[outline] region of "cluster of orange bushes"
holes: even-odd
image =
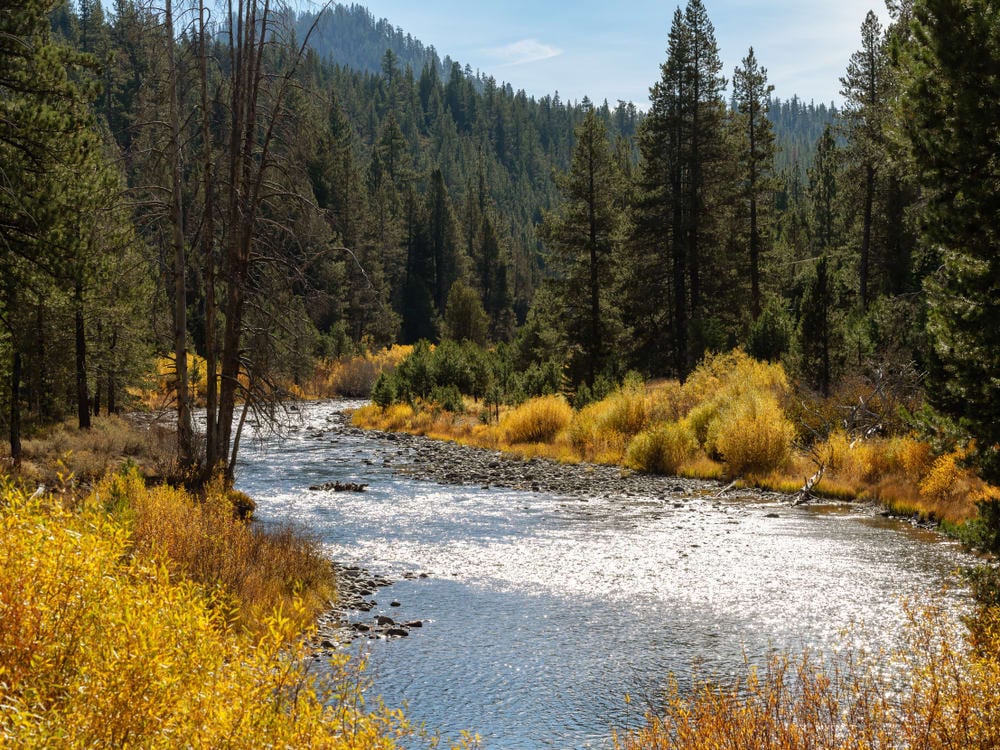
[[[616,750],[718,750],[946,750],[1000,747],[1000,629],[994,612],[975,649],[955,636],[960,626],[942,611],[933,607],[911,614],[906,648],[892,654],[841,654],[826,662],[808,653],[795,660],[786,655],[773,655],[762,670],[749,668],[744,676],[724,685],[703,682],[683,692],[675,681],[670,685],[662,705],[650,709],[643,729],[615,737]]]
[[[709,357],[684,381],[628,382],[603,400],[574,411],[560,395],[535,398],[501,412],[495,423],[487,424],[469,414],[452,414],[428,403],[368,406],[355,413],[355,423],[362,427],[411,432],[534,456],[546,456],[567,462],[586,461],[620,465],[634,470],[706,478],[737,478],[746,484],[795,493],[823,466],[823,478],[813,490],[816,494],[843,499],[865,498],[883,503],[898,514],[914,513],[958,524],[976,516],[977,502],[1000,499],[1000,490],[984,483],[963,464],[968,448],[934,457],[928,444],[908,435],[858,440],[837,429],[821,440],[801,434],[796,418],[794,391],[781,365],[758,362],[739,350]]]

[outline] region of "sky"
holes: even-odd
[[[650,87],[659,76],[659,66],[666,58],[667,35],[677,2],[665,0],[632,0],[616,3],[603,0],[502,0],[483,3],[471,0],[353,0],[366,6],[376,18],[384,18],[445,55],[536,97],[558,92],[564,101],[579,101],[586,95],[596,102],[624,100],[646,108]],[[774,96],[785,99],[795,96],[818,103],[841,102],[839,78],[844,75],[850,55],[860,46],[860,27],[868,10],[875,10],[884,24],[888,17],[881,0],[703,0],[715,28],[725,76],[729,80],[751,45],[775,88]]]

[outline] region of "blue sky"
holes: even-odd
[[[677,3],[664,0],[636,0],[620,3],[591,0],[512,0],[484,3],[455,0],[359,0],[378,18],[385,18],[444,54],[537,96],[558,91],[564,100],[579,100],[586,95],[595,101],[625,99],[645,108],[649,90],[666,56],[667,33]],[[881,0],[704,0],[714,25],[727,79],[752,45],[759,60],[767,69],[777,97],[788,98],[794,94],[820,102],[840,101],[839,80],[860,40],[860,26],[868,10],[875,10],[885,23],[887,16]]]

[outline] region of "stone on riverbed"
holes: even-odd
[[[365,483],[347,482],[334,481],[308,487],[310,491],[325,491],[346,492],[364,492],[369,485]]]

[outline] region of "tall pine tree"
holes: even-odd
[[[935,406],[960,421],[981,444],[987,477],[1000,480],[1000,252],[1000,192],[996,189],[1000,181],[1000,11],[992,0],[915,0],[913,7],[915,37],[902,53],[903,84],[899,120],[924,191],[924,212],[921,223],[921,239],[926,248],[938,255],[939,270],[926,281],[929,309],[928,329],[933,342],[934,365],[928,394]]]

